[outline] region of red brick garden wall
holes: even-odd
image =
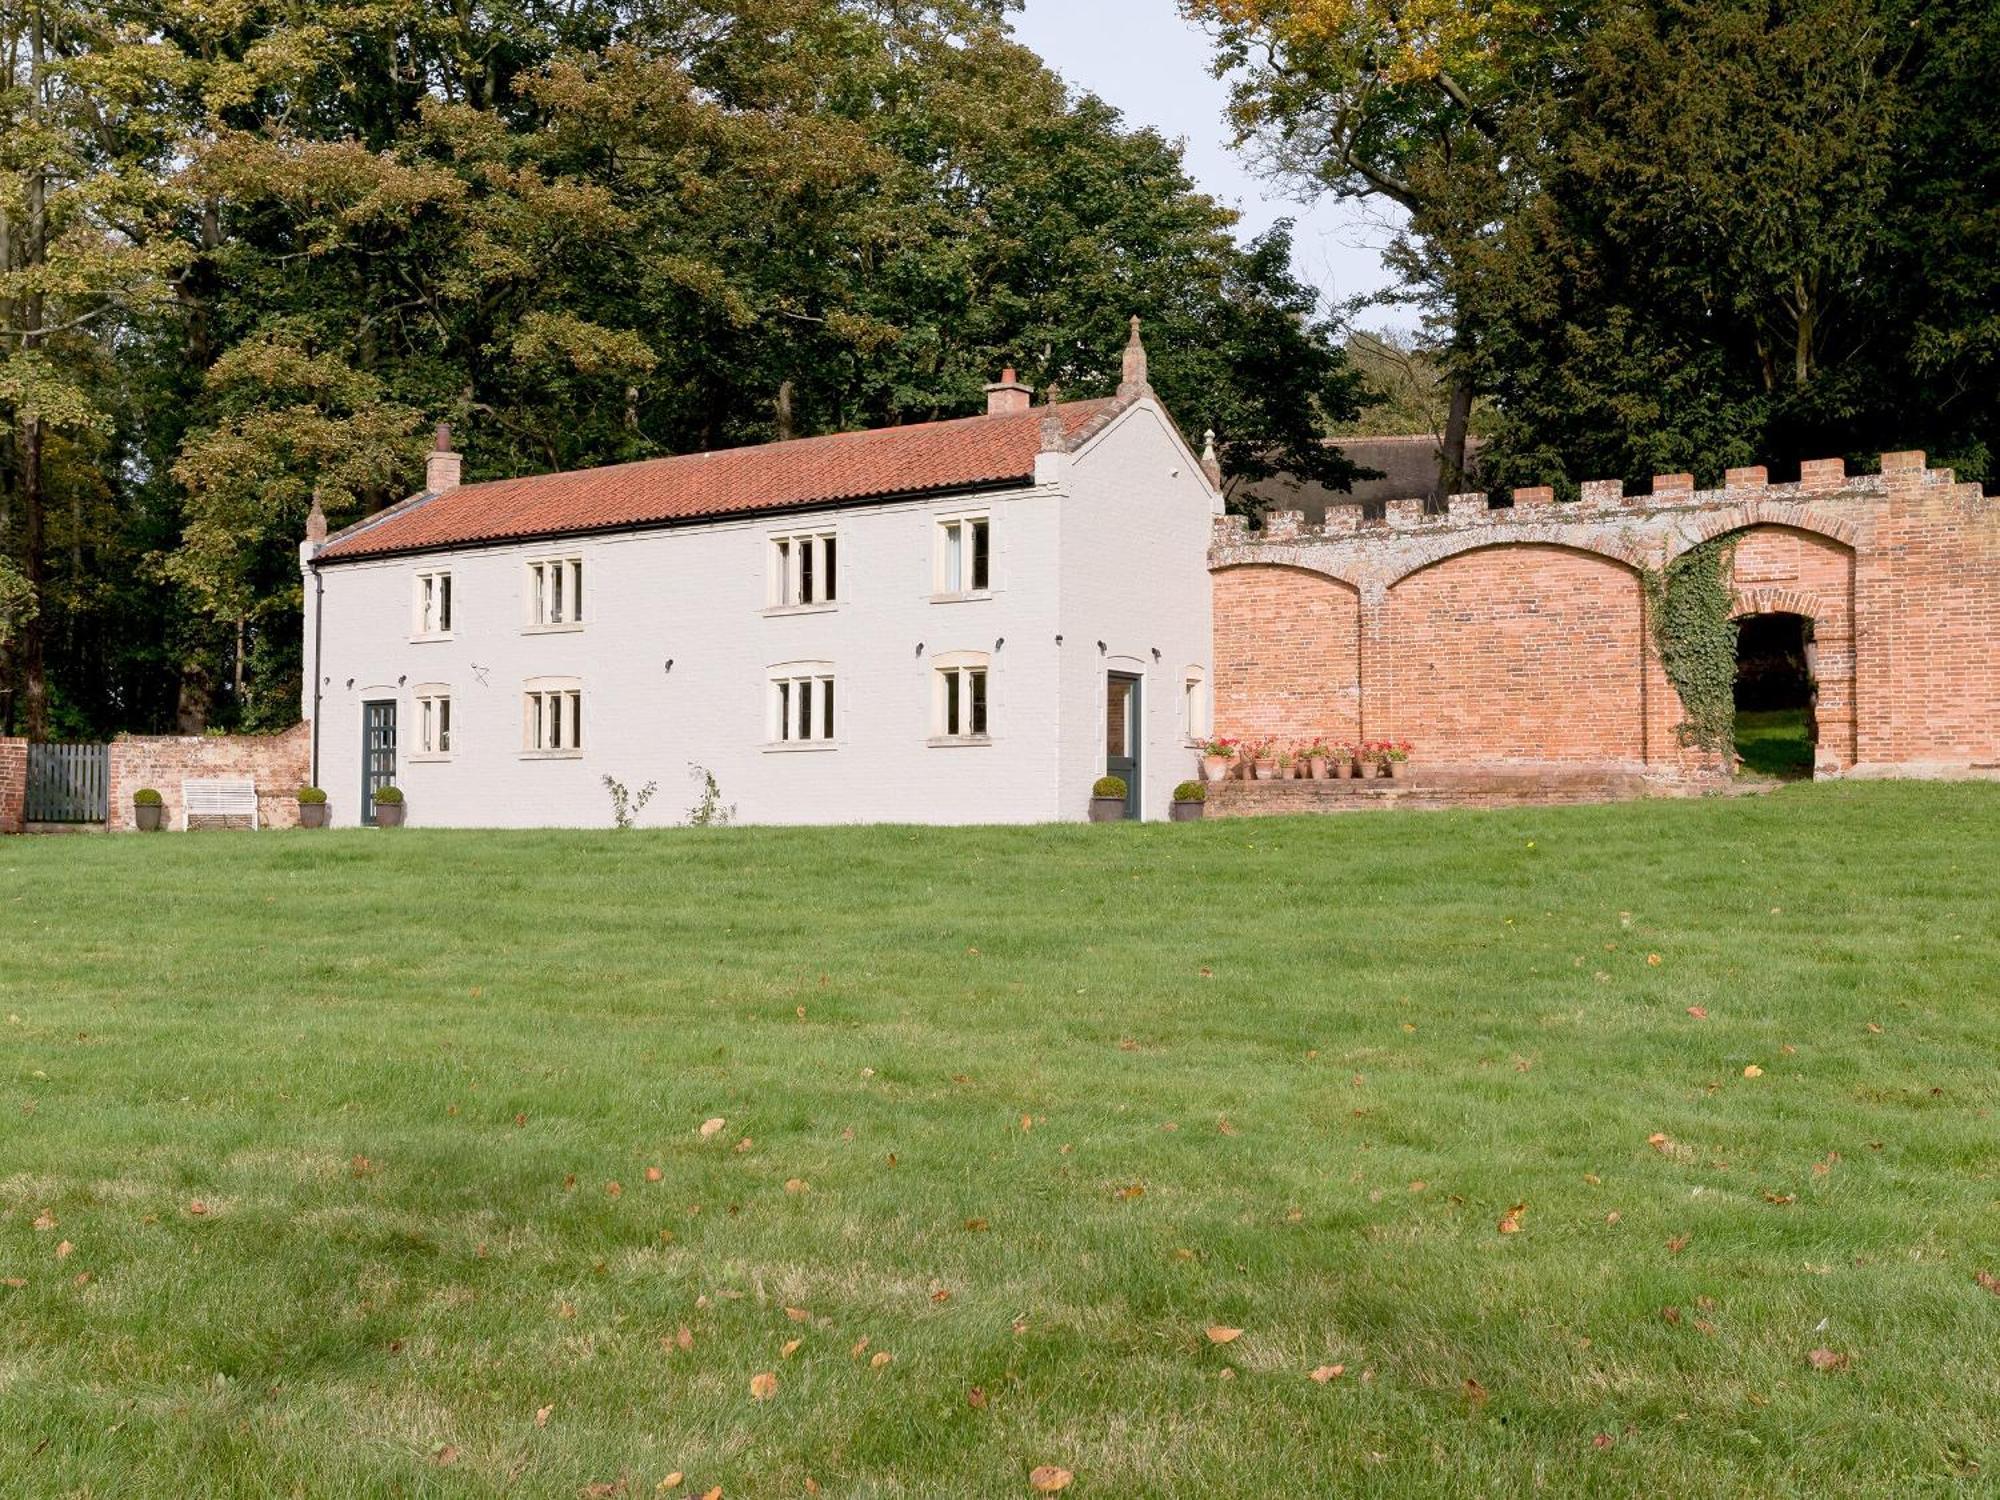
[[[1214,689],[1215,719],[1230,736],[1254,739],[1275,738],[1284,746],[1324,734],[1334,743],[1358,738],[1360,691],[1358,669],[1359,598],[1353,587],[1322,575],[1286,567],[1253,566],[1223,570],[1213,575],[1216,677]]]
[[[1390,710],[1384,733],[1422,741],[1425,760],[1446,763],[1543,760],[1644,762],[1643,693],[1643,585],[1633,567],[1598,555],[1532,545],[1467,551],[1411,574],[1390,589],[1388,619]]]
[[[277,735],[125,737],[112,742],[109,753],[109,828],[134,828],[132,794],[142,786],[160,791],[166,808],[163,826],[178,829],[181,821],[183,780],[251,777],[257,786],[260,827],[291,827],[297,824],[296,792],[310,777],[310,725],[303,723]]]
[[[1688,475],[1656,476],[1649,494],[1628,496],[1617,480],[1587,483],[1579,500],[1556,504],[1548,490],[1517,491],[1512,507],[1490,510],[1484,496],[1451,496],[1445,515],[1426,515],[1419,502],[1391,502],[1377,524],[1345,515],[1308,530],[1294,513],[1276,513],[1257,534],[1232,517],[1219,522],[1213,547],[1217,732],[1235,736],[1406,738],[1421,761],[1440,766],[1529,764],[1645,770],[1654,779],[1714,770],[1713,757],[1680,745],[1682,710],[1651,641],[1644,575],[1711,538],[1731,541],[1737,614],[1792,612],[1812,620],[1819,697],[1817,767],[1824,774],[2000,774],[2000,502],[1907,453],[1884,455],[1880,474],[1849,476],[1840,460],[1807,462],[1797,483],[1770,485],[1762,469],[1732,470],[1723,489],[1696,492]]]
[[[0,738],[0,834],[18,834],[24,830],[27,777],[27,740],[15,738]]]

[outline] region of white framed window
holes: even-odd
[[[428,640],[448,639],[453,629],[452,574],[447,570],[423,570],[414,574],[412,634],[414,638]]]
[[[1211,732],[1211,717],[1205,669],[1200,664],[1191,664],[1184,670],[1182,684],[1181,724],[1184,737],[1190,741],[1205,741]]]
[[[528,627],[532,629],[577,628],[584,620],[584,564],[581,556],[532,560],[526,567],[526,615]]]
[[[582,696],[580,681],[574,678],[543,677],[524,682],[523,711],[523,754],[549,758],[581,755],[583,734]]]
[[[838,540],[833,530],[779,535],[771,538],[767,603],[773,609],[800,608],[834,604],[838,599]]]
[[[416,744],[413,751],[413,759],[447,759],[452,755],[453,741],[452,699],[449,687],[442,684],[421,684],[411,689],[416,711]]]
[[[934,568],[934,595],[941,598],[963,597],[987,593],[991,586],[991,521],[987,513],[948,515],[937,520]]]
[[[771,667],[767,687],[767,743],[773,747],[830,747],[836,742],[838,721],[835,671],[831,662],[791,662]]]
[[[933,743],[977,743],[989,740],[991,716],[990,661],[988,654],[976,652],[944,653],[932,659],[932,696],[931,737]]]

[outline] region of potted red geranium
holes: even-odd
[[[1204,742],[1202,749],[1201,766],[1205,779],[1210,782],[1220,782],[1226,778],[1235,760],[1239,742],[1234,739],[1223,737],[1213,737]]]

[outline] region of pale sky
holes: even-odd
[[[1379,258],[1389,233],[1381,224],[1383,210],[1331,203],[1300,204],[1281,187],[1261,179],[1247,160],[1230,146],[1226,86],[1209,75],[1210,45],[1203,32],[1180,19],[1174,0],[1029,0],[1014,20],[1015,33],[1073,86],[1092,92],[1123,112],[1129,123],[1153,127],[1166,137],[1183,141],[1188,172],[1204,190],[1243,213],[1240,232],[1253,235],[1281,217],[1295,219],[1295,257],[1300,275],[1333,301],[1383,289],[1391,280]],[[1399,310],[1372,309],[1358,319],[1364,327],[1400,323],[1408,317]]]

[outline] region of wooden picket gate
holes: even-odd
[[[108,744],[67,743],[36,743],[29,745],[25,816],[28,823],[102,823],[108,817],[109,761]]]

